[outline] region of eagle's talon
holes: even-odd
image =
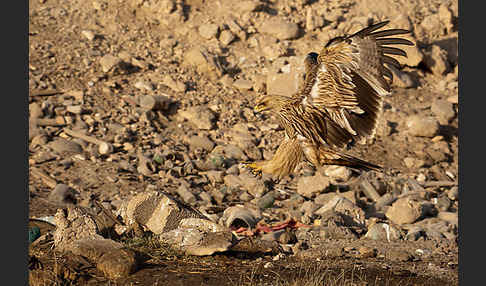
[[[256,163],[244,162],[243,161],[242,166],[250,170],[251,173],[256,176],[261,176],[262,174],[262,167],[257,165]]]

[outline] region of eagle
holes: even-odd
[[[254,112],[270,112],[275,114],[286,135],[271,160],[251,162],[245,162],[243,166],[248,168],[255,174],[268,173],[280,179],[294,171],[298,163],[305,159],[316,167],[327,165],[340,165],[362,170],[382,171],[382,167],[345,153],[342,149],[352,141],[357,142],[374,137],[378,121],[382,111],[383,98],[391,93],[390,85],[394,76],[385,64],[399,68],[400,64],[393,56],[408,56],[404,50],[389,45],[415,45],[411,41],[396,36],[410,33],[410,31],[402,29],[379,30],[390,22],[384,21],[369,26],[353,34],[333,38],[323,47],[319,54],[312,52],[304,58],[304,82],[293,96],[273,95],[265,95],[257,99]]]

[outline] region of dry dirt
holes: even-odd
[[[389,192],[399,178],[411,178],[421,182],[457,182],[458,168],[457,1],[354,0],[338,1],[284,0],[280,1],[174,0],[83,1],[29,0],[29,7],[29,205],[30,217],[52,216],[67,201],[90,208],[96,200],[115,212],[122,202],[152,185],[177,196],[177,189],[185,180],[197,198],[194,207],[205,207],[204,194],[211,194],[213,204],[222,207],[253,199],[250,189],[236,192],[229,183],[209,177],[201,162],[214,161],[213,150],[230,143],[238,146],[229,161],[214,169],[219,175],[248,173],[236,167],[238,162],[267,158],[272,155],[283,135],[272,116],[254,114],[252,110],[255,99],[277,85],[266,78],[273,70],[321,48],[330,38],[343,33],[351,33],[371,22],[389,19],[391,27],[409,28],[423,59],[407,62],[397,74],[406,79],[394,81],[392,95],[385,99],[383,118],[375,139],[368,145],[358,145],[350,151],[362,158],[383,165],[390,171],[379,178],[384,182],[383,192]],[[207,257],[192,257],[156,252],[129,277],[110,282],[86,261],[73,261],[48,249],[32,251],[30,268],[31,283],[61,285],[79,284],[102,285],[268,285],[321,285],[458,285],[457,225],[447,237],[443,235],[436,239],[386,241],[337,239],[324,242],[310,253],[275,259],[272,255],[251,256],[238,253],[220,254]],[[296,35],[290,39],[262,32],[262,23],[277,16],[299,26]],[[407,120],[415,115],[433,118],[439,123],[436,134],[416,137],[408,131]],[[92,137],[113,144],[114,151],[100,155],[97,145],[69,135],[64,129],[80,130]],[[146,95],[163,95],[170,99],[170,105],[160,110],[145,110],[140,99]],[[297,183],[307,170],[303,164],[296,173],[277,183],[273,188],[295,192]],[[452,183],[439,186],[429,186],[421,199],[432,201],[451,191]],[[61,198],[51,195],[57,183],[67,184],[74,192]],[[452,117],[433,106],[436,100],[452,104]],[[369,258],[355,254],[362,245],[378,252]],[[457,214],[458,198],[452,198],[445,211]],[[427,249],[431,254],[402,257],[404,253],[416,253],[416,249]],[[166,159],[160,164],[154,160],[142,165],[143,158],[155,158],[157,154]],[[209,59],[193,54],[194,47],[203,47]],[[214,194],[222,188],[228,192],[221,202]],[[334,256],[315,254],[335,249],[343,251]],[[355,191],[366,206],[370,201],[363,194]],[[243,130],[248,138],[235,136],[235,131]],[[110,69],[110,58],[105,55],[114,56],[115,66]],[[192,135],[202,136],[206,140],[195,140]],[[359,175],[353,172],[351,180]]]

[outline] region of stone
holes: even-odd
[[[306,176],[300,177],[297,186],[297,193],[301,195],[309,198],[314,196],[320,193],[325,191],[330,185],[330,179],[322,174],[317,173],[313,176]]]
[[[340,166],[335,165],[327,167],[324,171],[324,174],[329,177],[338,181],[345,182],[347,182],[350,178],[352,174],[351,170],[344,166]]]
[[[186,86],[184,83],[184,82],[174,80],[170,75],[165,75],[162,80],[162,83],[171,89],[176,92],[183,92],[186,90]]]
[[[446,100],[445,100],[438,99],[433,101],[431,105],[431,109],[432,113],[436,116],[440,124],[446,125],[455,115],[455,112],[453,106],[454,105]]]
[[[183,201],[189,204],[192,204],[196,202],[196,198],[195,196],[185,184],[181,184],[179,188],[175,190],[177,191],[176,192],[183,200]]]
[[[36,102],[34,102],[29,104],[29,117],[34,118],[41,118],[45,115],[44,114],[43,110],[40,104]]]
[[[321,14],[320,16],[313,8],[309,7],[306,12],[306,22],[305,27],[308,32],[309,32],[322,27],[325,23],[324,19]]]
[[[358,226],[360,227],[364,225],[365,221],[365,214],[363,210],[357,206],[351,201],[348,199],[338,195],[337,194],[334,198],[329,201],[315,212],[316,215],[322,215],[331,210],[337,212],[343,217],[345,226]]]
[[[280,40],[287,40],[297,38],[299,34],[299,28],[297,24],[288,21],[277,17],[273,17],[263,23],[260,28],[260,32],[272,35]]]
[[[425,211],[421,203],[409,197],[405,197],[407,198],[402,198],[395,201],[390,208],[389,207],[385,214],[388,219],[389,219],[394,223],[399,225],[404,224],[408,224],[413,223],[420,218],[422,218],[425,213]]]
[[[449,71],[451,68],[447,58],[447,52],[441,48],[437,45],[432,45],[431,49],[426,52],[424,60],[425,65],[433,72],[433,74],[441,76],[442,75]]]
[[[457,226],[458,224],[458,214],[454,212],[442,211],[440,211],[437,215],[437,217],[441,219]]]
[[[304,71],[303,58],[299,57],[290,57],[286,58],[278,58],[285,62],[288,61],[288,64],[280,65],[279,63],[275,62],[271,69],[268,73],[266,83],[267,93],[271,94],[289,96],[291,96],[298,91],[304,75]]]
[[[78,154],[83,152],[81,145],[75,142],[61,138],[56,138],[47,145],[55,152],[60,154],[67,153],[74,154]]]
[[[134,87],[140,90],[141,91],[153,91],[154,89],[152,83],[146,80],[139,80],[135,82]]]
[[[260,4],[259,1],[251,0],[247,0],[245,1],[238,1],[232,5],[232,8],[242,14],[254,11]]]
[[[68,186],[64,184],[57,184],[53,190],[49,193],[48,199],[53,202],[62,204],[69,203],[74,203],[75,201],[75,194],[73,189]]]
[[[366,258],[375,257],[377,253],[377,249],[364,246],[361,246],[358,250],[360,259],[361,258]]]
[[[224,171],[220,171],[210,170],[206,172],[206,175],[211,183],[215,184],[216,183],[223,183],[223,179]]]
[[[456,186],[452,187],[448,192],[447,190],[447,194],[448,198],[454,201],[457,201],[459,197],[459,188]]]
[[[218,25],[217,25],[213,23],[205,23],[207,24],[202,24],[198,29],[199,34],[204,38],[207,39],[215,38],[217,34],[219,29]]]
[[[417,241],[420,237],[424,237],[425,233],[425,232],[422,227],[414,226],[412,226],[412,227],[408,229],[407,233],[404,238],[406,240],[413,241]]]
[[[81,114],[83,111],[83,109],[81,105],[70,105],[66,107],[66,111],[67,111],[74,114]]]
[[[409,73],[399,70],[393,66],[388,66],[389,70],[392,72],[393,76],[393,85],[403,88],[411,88],[416,86],[416,82]]]
[[[97,261],[96,267],[104,274],[104,276],[110,279],[116,279],[126,277],[137,270],[138,264],[137,265],[136,255],[134,251],[127,249],[114,249],[116,250],[109,251],[103,254]]]
[[[399,240],[402,236],[401,232],[396,228],[395,227],[385,223],[375,223],[368,227],[368,230],[364,236],[365,237],[374,240],[394,241]]]
[[[81,33],[84,37],[90,41],[94,40],[95,36],[94,32],[90,30],[83,30]]]
[[[266,45],[262,47],[262,52],[265,57],[266,58],[271,61],[272,61],[286,54],[287,49],[279,42],[280,43],[269,44],[271,45]]]
[[[414,115],[409,117],[406,123],[408,130],[409,134],[420,137],[428,137],[432,138],[436,135],[439,129],[439,123],[435,118],[426,116]]]
[[[221,66],[218,62],[215,56],[208,51],[204,46],[195,46],[185,53],[183,59],[183,65],[188,66],[194,66],[200,74],[206,75],[211,79],[215,79],[219,78],[223,75],[223,71]]]
[[[411,254],[404,250],[396,249],[391,249],[385,253],[385,258],[392,261],[402,262],[406,262],[412,260],[413,256]]]
[[[179,115],[193,124],[199,129],[204,130],[210,130],[214,128],[214,122],[216,117],[213,111],[207,107],[203,106],[197,106],[195,107],[191,107],[185,110],[179,111]]]
[[[448,195],[443,194],[438,197],[433,199],[435,204],[435,205],[439,211],[448,211],[450,207],[452,204],[451,200],[446,196]]]
[[[117,57],[110,54],[107,54],[100,59],[100,64],[103,72],[106,73],[108,72],[117,66],[121,63],[121,59]]]
[[[238,79],[233,82],[233,86],[242,91],[246,91],[251,89],[253,87],[253,83],[249,80],[242,79]]]
[[[211,152],[213,149],[215,145],[215,143],[210,140],[207,136],[203,135],[196,135],[198,136],[193,136],[189,137],[187,141],[188,141],[190,148],[193,149],[200,148],[207,151],[207,152]]]
[[[312,216],[315,211],[321,207],[321,206],[311,201],[305,201],[301,206],[299,209],[301,212],[310,216]]]
[[[227,46],[232,43],[235,38],[235,35],[229,30],[223,30],[220,34],[219,39],[221,43],[225,46]]]
[[[417,67],[424,59],[424,54],[419,48],[416,44],[414,46],[410,46],[400,45],[400,47],[399,48],[405,51],[407,55],[407,57],[399,56],[395,57],[401,65],[405,65],[411,67]],[[400,37],[407,39],[415,43],[417,42],[413,37],[404,35],[400,35]]]

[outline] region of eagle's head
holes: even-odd
[[[290,101],[290,98],[286,96],[278,95],[265,95],[256,100],[256,104],[254,107],[254,111],[256,112],[271,111],[278,111],[285,105]]]

